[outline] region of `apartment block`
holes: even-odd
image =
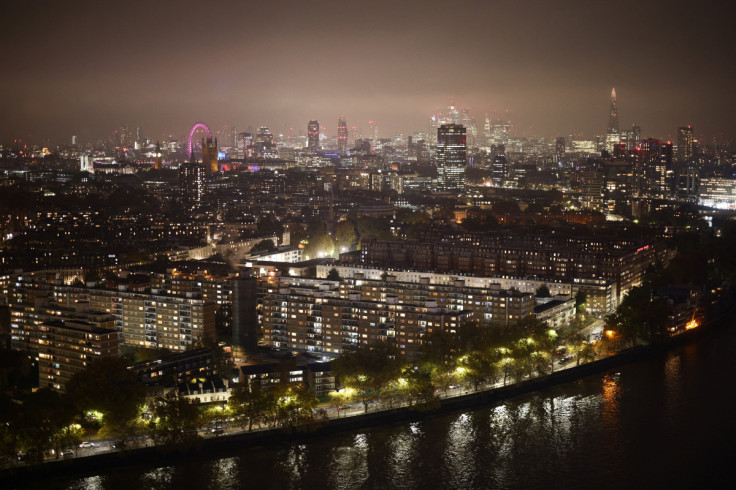
[[[53,320],[42,323],[38,330],[38,334],[35,339],[39,362],[39,387],[46,387],[59,391],[64,391],[68,382],[75,374],[85,370],[90,362],[100,358],[109,357],[116,357],[120,355],[120,334],[114,328],[114,318],[110,315],[100,315],[90,314],[91,322],[80,319]]]

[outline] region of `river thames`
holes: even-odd
[[[610,371],[487,406],[430,417],[422,420],[321,437],[304,442],[253,448],[213,455],[172,465],[136,467],[112,471],[101,470],[97,475],[37,482],[36,488],[92,489],[101,488],[227,488],[321,488],[719,488],[732,488],[731,466],[736,455],[736,397],[733,393],[736,376],[736,327],[714,331],[692,343]]]

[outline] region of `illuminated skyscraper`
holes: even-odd
[[[632,140],[634,143],[634,147],[630,149],[635,149],[639,144],[641,140],[641,130],[640,126],[634,125],[632,125],[631,134],[632,132]]]
[[[607,133],[605,139],[605,149],[612,154],[614,148],[621,140],[617,110],[616,96],[615,87],[611,93],[609,115]]]
[[[495,145],[504,145],[508,144],[508,140],[510,131],[511,122],[507,120],[493,119],[491,123],[492,131],[490,144]]]
[[[319,141],[320,131],[319,122],[316,120],[310,120],[308,124],[308,150],[315,152],[319,150]]]
[[[274,136],[267,126],[261,126],[255,136],[255,142],[253,150],[253,156],[256,156],[260,158],[274,158],[278,155],[276,145],[274,142]]]
[[[564,137],[558,137],[556,140],[555,152],[557,157],[558,161],[561,161],[565,153],[566,149],[566,141]]]
[[[465,173],[467,165],[467,155],[466,128],[461,125],[451,124],[446,124],[439,127],[437,133],[437,162],[438,178],[440,185],[443,190],[463,190],[465,186]]]
[[[377,123],[373,120],[369,120],[370,132],[370,136],[372,139],[374,147],[375,145],[378,140],[378,127]]]
[[[265,126],[261,126],[256,134],[256,138],[255,139],[256,143],[262,143],[270,145],[273,144],[273,135],[269,129],[269,128]]]
[[[180,184],[183,203],[188,209],[192,209],[198,206],[201,202],[204,185],[205,166],[197,162],[192,158],[192,162],[181,165],[179,170]]]
[[[345,118],[344,116],[340,116],[338,121],[338,125],[337,132],[338,137],[337,146],[338,154],[343,155],[347,153],[348,133],[348,129]]]
[[[129,143],[129,129],[126,123],[120,127],[120,129],[117,134],[118,138],[117,145],[121,147],[125,147],[132,146]]]
[[[436,144],[436,137],[439,125],[439,118],[435,115],[430,115],[429,118],[428,129],[428,133],[430,140],[430,144]]]
[[[611,93],[610,104],[609,116],[608,123],[608,134],[619,134],[619,124],[617,110],[617,105],[615,88],[613,88]]]
[[[649,190],[652,195],[664,198],[670,197],[671,193],[671,186],[673,177],[672,160],[672,142],[663,143],[659,140],[653,138],[649,138],[641,141],[640,149],[637,150],[639,163],[645,178],[649,184]]]
[[[501,187],[508,176],[508,164],[505,155],[505,149],[504,145],[498,145],[493,147],[492,152],[492,162],[491,173],[493,185],[497,187]]]
[[[694,146],[693,131],[692,127],[688,125],[687,127],[678,127],[677,150],[677,158],[678,162],[688,162],[693,156],[694,151],[693,150]]]
[[[469,146],[474,147],[477,145],[477,128],[476,124],[475,119],[467,108],[463,108],[461,112],[461,124],[466,127],[467,135],[467,141]]]
[[[486,115],[484,123],[484,145],[487,146],[491,146],[492,142],[491,143],[492,136],[491,127],[491,123],[490,116]]]
[[[230,144],[232,147],[236,147],[238,142],[238,133],[237,129],[234,125],[231,129],[230,138]]]

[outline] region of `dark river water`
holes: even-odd
[[[246,449],[173,465],[140,467],[38,483],[38,488],[94,489],[99,488],[322,488],[667,488],[736,488],[736,397],[734,393],[736,374],[736,327],[709,332],[706,337],[671,351],[604,373],[492,405],[389,426],[327,436],[306,442]]]

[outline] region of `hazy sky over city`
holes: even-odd
[[[369,119],[377,121],[381,136],[427,130],[426,115],[446,109],[448,97],[454,97],[458,106],[471,108],[481,130],[483,117],[508,110],[517,135],[556,136],[582,132],[587,136],[605,132],[610,89],[616,87],[621,128],[638,123],[644,136],[669,137],[678,125],[693,124],[696,134],[709,138],[720,131],[733,138],[736,109],[736,43],[733,39],[730,2],[550,1],[364,1],[216,2],[116,1],[18,1],[4,6],[1,35],[5,61],[0,83],[0,141],[5,143],[19,137],[36,143],[48,136],[53,143],[67,143],[74,133],[84,142],[107,135],[125,123],[156,139],[168,134],[183,135],[195,121],[204,121],[212,127],[268,125],[275,132],[305,132],[308,120],[317,118],[334,136],[339,115],[345,115],[349,126],[359,125],[367,135]]]

